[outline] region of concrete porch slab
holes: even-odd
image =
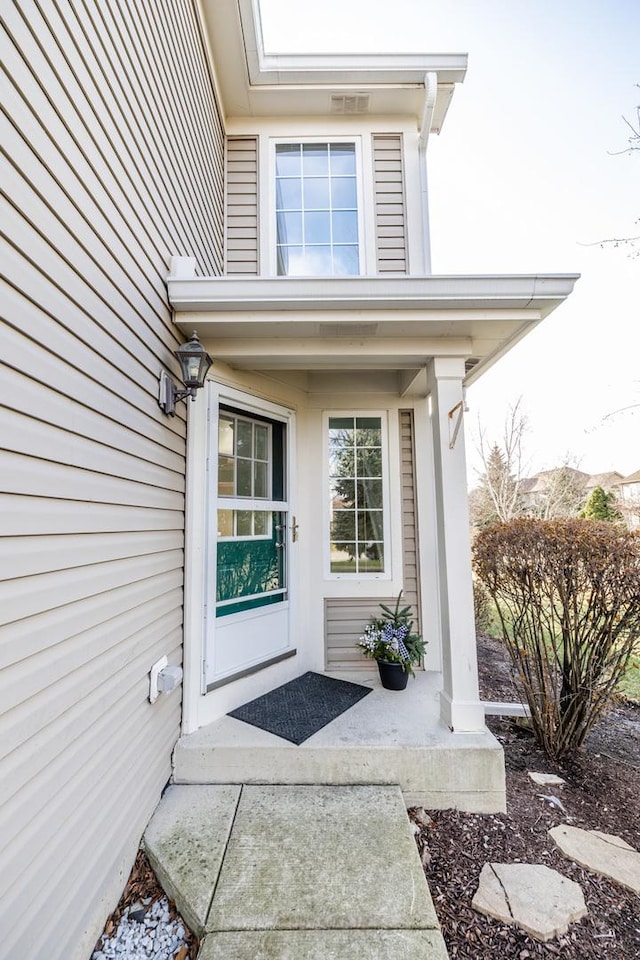
[[[373,692],[299,746],[227,716],[179,740],[174,753],[174,783],[319,784],[353,785],[362,784],[399,784],[407,806],[420,805],[428,809],[456,808],[473,812],[500,812],[505,810],[504,760],[501,746],[489,732],[469,734],[453,733],[439,720],[440,675],[421,671],[403,692],[383,690],[376,673],[363,672],[331,674],[372,688]]]

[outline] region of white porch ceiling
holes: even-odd
[[[468,375],[470,383],[569,295],[579,275],[573,274],[512,276],[454,276],[297,279],[269,277],[168,278],[169,298],[174,311],[174,321],[186,336],[195,328],[214,356],[238,369],[341,372],[356,371],[419,371],[432,357],[447,356],[477,361]],[[412,379],[403,373],[401,382]]]

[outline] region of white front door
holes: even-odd
[[[208,526],[206,684],[209,689],[270,664],[290,654],[290,584],[288,561],[290,539],[289,464],[293,433],[293,419],[290,411],[231,392],[213,395],[210,413],[208,488],[210,521]]]

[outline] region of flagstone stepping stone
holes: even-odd
[[[534,772],[528,772],[529,778],[536,784],[545,786],[550,785],[563,785],[566,781],[562,778],[553,774],[549,774]]]
[[[578,864],[615,881],[636,894],[640,894],[640,853],[619,837],[597,831],[589,831],[562,824],[550,830],[549,834],[564,855]]]
[[[509,924],[513,924],[540,941],[546,941],[565,933],[571,923],[579,920],[588,913],[580,885],[544,865],[487,863],[482,867],[478,887],[471,906],[479,912]]]

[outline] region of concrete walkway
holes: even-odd
[[[145,849],[163,887],[201,940],[199,960],[401,960],[447,960],[447,954],[417,851],[399,786],[237,785],[207,785],[169,786],[144,836]]]

